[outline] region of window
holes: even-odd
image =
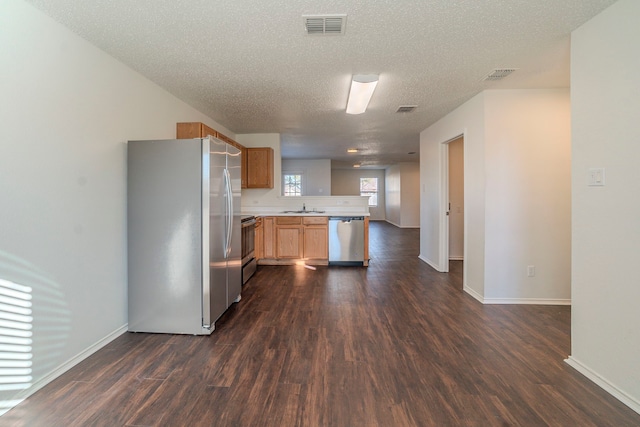
[[[378,178],[360,178],[360,196],[369,196],[369,201],[368,205],[373,207],[378,206]]]
[[[284,173],[283,176],[283,196],[302,196],[302,173]]]

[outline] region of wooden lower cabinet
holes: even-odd
[[[303,217],[302,220],[304,228],[303,253],[303,258],[307,260],[326,260],[328,264],[328,217]]]
[[[263,217],[261,230],[262,236],[262,252],[263,256],[258,259],[259,264],[270,265],[295,264],[300,261],[310,264],[323,265],[328,265],[328,217],[303,217],[283,216],[281,217]],[[256,246],[260,238],[256,237]]]
[[[254,244],[254,255],[257,260],[264,258],[264,236],[263,217],[257,217],[255,226],[254,231],[255,231]]]
[[[275,258],[275,217],[264,217],[262,221],[263,235],[263,251],[262,251],[264,259],[271,259]]]
[[[328,231],[327,227],[319,227],[315,226],[313,227],[306,227],[304,230],[303,258],[308,259],[328,260],[328,246],[327,237]]]
[[[298,259],[302,258],[303,238],[303,229],[299,226],[276,226],[276,258],[281,259]]]

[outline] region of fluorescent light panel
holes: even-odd
[[[354,75],[353,77],[346,110],[346,114],[359,114],[364,113],[369,103],[378,82],[378,75],[371,74],[367,75]]]

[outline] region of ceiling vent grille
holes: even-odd
[[[417,107],[417,105],[402,105],[397,108],[396,113],[406,113],[413,112]]]
[[[510,69],[495,69],[482,79],[484,81],[495,81],[500,80],[506,77],[518,69],[512,68],[508,68]]]
[[[345,31],[347,14],[336,14],[334,15],[303,15],[303,18],[306,32],[310,35],[343,35]]]

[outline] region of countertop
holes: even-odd
[[[325,217],[334,216],[357,217],[367,217],[371,215],[368,212],[348,211],[337,211],[333,210],[319,211],[313,211],[309,210],[304,213],[298,212],[287,212],[280,210],[282,211],[243,211],[241,215],[253,215],[257,217],[276,216],[318,216]]]

